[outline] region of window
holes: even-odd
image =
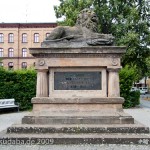
[[[3,62],[0,62],[0,67],[3,67]]]
[[[14,52],[13,48],[9,48],[8,51],[8,57],[13,57],[14,56]]]
[[[50,34],[51,33],[46,33],[46,37],[48,37]]]
[[[9,62],[8,65],[8,69],[13,69],[14,65],[13,66],[13,62]]]
[[[39,33],[35,33],[34,36],[34,42],[37,43],[39,42]]]
[[[27,43],[27,35],[28,34],[24,33],[22,35],[22,43]]]
[[[27,57],[27,50],[28,49],[24,48],[22,50],[22,57]]]
[[[8,41],[9,43],[13,43],[14,41],[14,34],[13,33],[9,33],[8,36]]]
[[[0,57],[3,57],[3,48],[0,48]]]
[[[27,63],[26,62],[22,62],[22,69],[26,69],[27,67]]]
[[[2,33],[0,33],[0,43],[3,43],[4,41],[4,34]]]

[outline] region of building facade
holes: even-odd
[[[35,59],[29,53],[29,48],[34,47],[41,47],[41,43],[50,33],[57,25],[56,23],[0,23],[0,66],[2,66],[7,69],[15,69],[28,68],[33,67],[35,63]]]

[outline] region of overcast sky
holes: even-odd
[[[20,23],[26,22],[30,23],[31,22],[56,22],[57,19],[56,19],[53,7],[55,5],[59,5],[59,0],[0,0],[0,23],[5,22],[5,23],[14,22]]]

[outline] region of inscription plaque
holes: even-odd
[[[54,72],[54,90],[101,90],[101,72]]]

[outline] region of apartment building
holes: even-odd
[[[4,68],[13,69],[29,68],[34,66],[35,62],[35,59],[29,53],[29,48],[34,47],[41,47],[41,43],[50,33],[57,25],[56,23],[0,23],[0,66],[3,66]]]

